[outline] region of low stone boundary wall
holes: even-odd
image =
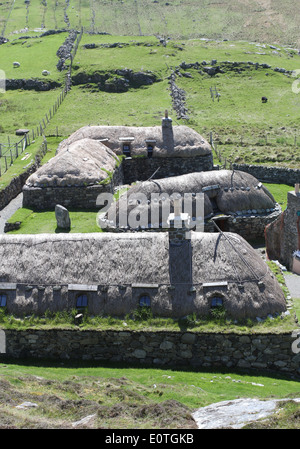
[[[38,167],[38,163],[34,163],[36,164],[31,165],[29,169],[22,173],[18,176],[12,179],[9,185],[2,190],[0,192],[0,210],[1,210],[9,204],[11,200],[17,197],[22,191],[22,189],[27,179],[31,174],[35,172]]]
[[[284,184],[292,186],[296,183],[300,183],[300,169],[295,169],[283,167],[269,166],[258,165],[238,164],[233,164],[232,167],[236,170],[244,171],[252,175],[262,182],[278,184]]]
[[[7,330],[3,329],[0,333],[0,361],[2,357],[19,358],[37,358],[79,360],[106,362],[120,362],[144,365],[171,367],[200,368],[235,368],[269,370],[296,376],[300,376],[300,329],[295,333],[269,334],[199,333],[175,331],[119,331],[109,330],[105,331],[87,330]]]

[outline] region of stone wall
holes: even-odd
[[[1,331],[1,340],[2,356],[17,358],[35,358],[84,360],[104,362],[120,362],[154,366],[196,368],[212,368],[221,367],[233,369],[238,368],[272,370],[290,375],[300,375],[300,355],[298,347],[300,332],[296,333],[272,334],[227,334],[160,331],[156,332],[138,331],[118,331],[110,330],[104,331],[82,330],[5,330]]]
[[[296,250],[300,250],[300,195],[295,193],[294,191],[289,191],[287,198],[287,208],[277,219],[267,227],[265,232],[266,240],[266,248],[269,258],[274,260],[279,260],[288,270],[292,270],[293,266],[293,254]]]
[[[32,78],[30,79],[7,79],[6,82],[6,90],[17,90],[21,89],[25,90],[46,91],[57,88],[57,87],[61,87],[61,83],[60,83],[53,81],[43,81],[38,79],[34,79]]]
[[[202,156],[182,158],[162,157],[164,158],[149,158],[145,157],[127,158],[122,162],[124,177],[124,182],[127,184],[137,181],[144,181],[150,178],[155,172],[158,169],[153,179],[160,179],[166,177],[177,176],[189,173],[212,170],[213,168],[213,162],[212,155],[210,154],[206,156]]]
[[[26,181],[32,173],[34,173],[40,165],[42,159],[44,155],[48,148],[43,144],[42,144],[37,153],[35,157],[34,163],[33,163],[22,173],[18,176],[12,178],[10,184],[0,191],[0,210],[1,210],[10,203],[11,200],[17,197],[17,195],[21,193],[24,185]]]
[[[51,186],[45,187],[30,187],[26,185],[23,188],[23,207],[32,207],[40,210],[53,209],[57,203],[67,208],[97,209],[96,202],[98,195],[105,192],[113,192],[114,187],[123,184],[123,174],[121,166],[115,170],[111,182],[106,184],[102,184],[87,186],[77,186],[75,185],[63,187],[55,187]]]
[[[295,169],[283,167],[269,166],[258,165],[238,164],[233,164],[232,167],[236,170],[244,171],[252,175],[262,182],[280,184],[284,184],[292,186],[300,182],[300,169]]]
[[[229,216],[224,219],[222,224],[222,220],[216,220],[216,223],[223,232],[232,232],[238,234],[248,241],[252,241],[258,239],[265,238],[265,229],[267,225],[274,222],[281,214],[281,209],[279,208],[273,212],[267,215],[263,214],[253,214],[233,216]]]
[[[32,165],[23,173],[22,173],[18,176],[12,179],[9,185],[0,191],[0,210],[1,210],[10,203],[11,200],[15,198],[18,194],[22,192],[23,185],[24,185],[27,179],[37,168],[39,164],[37,163],[36,163]]]

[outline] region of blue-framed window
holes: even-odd
[[[223,298],[219,296],[214,296],[213,298],[212,296],[211,303],[211,307],[219,307],[223,306]]]
[[[76,303],[76,307],[79,308],[83,308],[87,307],[88,303],[88,298],[86,294],[79,294],[77,297]]]
[[[151,307],[151,300],[149,295],[145,294],[141,296],[139,300],[139,306],[142,307]]]
[[[123,153],[126,157],[130,157],[131,153],[131,151],[130,144],[123,144]]]
[[[4,293],[0,293],[0,307],[6,307],[7,301],[7,295]]]
[[[148,158],[152,158],[153,154],[153,145],[149,144],[148,144],[147,149],[148,154]]]

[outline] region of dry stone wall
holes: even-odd
[[[18,194],[21,193],[23,186],[25,183],[28,177],[37,169],[39,164],[35,163],[29,167],[25,172],[14,178],[11,181],[7,187],[0,191],[0,210],[1,210],[10,203],[11,200],[17,197]]]
[[[238,164],[232,164],[234,169],[246,172],[252,175],[262,182],[270,183],[283,184],[294,186],[295,184],[300,182],[300,169],[294,169],[285,167],[269,166],[258,165]]]
[[[209,368],[223,367],[231,369],[235,368],[267,370],[273,370],[290,375],[300,375],[300,354],[297,348],[300,332],[298,328],[298,335],[294,333],[278,334],[261,334],[251,335],[230,333],[226,334],[161,331],[157,332],[137,331],[118,331],[110,330],[104,331],[82,330],[32,330],[2,330],[0,346],[3,350],[0,359],[6,356],[14,358],[36,358],[80,360],[107,362],[120,362],[145,365],[170,367]]]

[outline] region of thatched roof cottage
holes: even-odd
[[[286,309],[284,296],[278,283],[261,257],[243,238],[231,233],[192,233],[191,239],[178,244],[173,244],[167,233],[130,233],[126,234],[94,233],[96,234],[8,235],[0,236],[0,258],[6,262],[0,266],[0,279],[1,305],[6,305],[8,312],[21,316],[28,314],[42,315],[48,310],[55,311],[86,307],[90,314],[122,316],[133,311],[140,305],[145,305],[151,308],[154,315],[180,317],[193,313],[206,316],[216,306],[223,305],[228,315],[233,318],[264,317],[270,314],[279,314]]]
[[[206,225],[206,229],[214,229],[212,218],[223,231],[237,232],[247,238],[253,238],[263,237],[266,224],[272,222],[281,212],[281,208],[275,201],[271,193],[253,176],[244,172],[227,170],[215,170],[211,171],[191,173],[184,175],[141,182],[131,187],[127,194],[120,197],[117,204],[112,204],[111,209],[116,209],[115,220],[110,219],[113,215],[109,209],[104,216],[99,216],[99,225],[108,230],[118,231],[131,230],[142,230],[163,229],[169,227],[166,221],[168,216],[161,210],[169,205],[170,213],[174,212],[175,195],[178,194],[181,202],[180,207],[182,213],[187,209],[186,201],[191,200],[190,218],[195,221],[198,213],[197,208],[198,194],[202,193],[204,206],[203,215]],[[124,225],[124,215],[131,216],[134,214],[143,217],[147,217],[145,222],[141,226],[137,225],[131,226],[129,218]],[[156,202],[159,212],[157,216],[159,220],[153,220],[153,213]],[[184,196],[191,193],[191,198]]]
[[[76,131],[60,144],[57,151],[58,153],[76,141],[86,138],[96,140],[104,144],[118,155],[124,155],[128,157],[135,157],[164,158],[168,157],[177,158],[195,158],[208,156],[211,160],[212,152],[210,145],[199,133],[187,126],[182,125],[172,126],[172,119],[167,116],[162,119],[161,126],[146,127],[126,126],[84,126]]]
[[[58,203],[66,207],[96,208],[96,198],[100,192],[112,190],[116,185],[129,183],[150,178],[174,176],[195,171],[209,170],[213,168],[212,150],[207,141],[194,130],[186,126],[172,126],[172,120],[166,116],[162,121],[162,126],[146,127],[106,126],[86,126],[78,130],[60,144],[57,150],[57,155],[28,179],[24,188],[24,206],[42,209],[53,208]]]
[[[28,178],[23,189],[23,207],[34,207],[38,209],[43,209],[54,208],[57,203],[67,207],[90,209],[96,208],[96,199],[99,194],[105,191],[113,191],[113,185],[122,182],[122,175],[120,175],[120,160],[116,154],[102,143],[92,139],[85,138],[74,142],[63,149]]]

